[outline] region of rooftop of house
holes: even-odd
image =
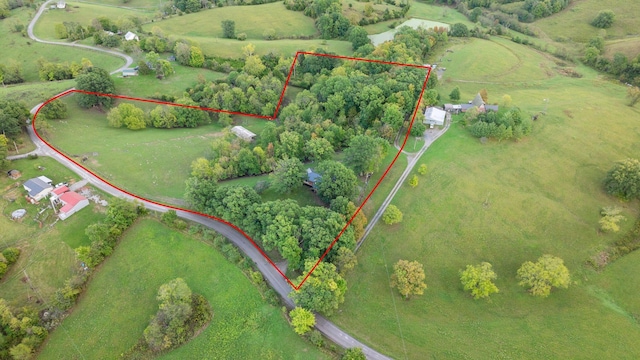
[[[45,177],[39,177],[37,178],[33,178],[26,181],[23,186],[28,189],[29,196],[35,196],[47,189],[52,187],[50,183],[52,181],[46,182],[42,178],[49,180]]]
[[[61,202],[63,202],[64,206],[59,210],[62,212],[67,212],[74,208],[78,203],[86,199],[85,197],[77,193],[70,191],[63,193],[59,198]]]
[[[309,168],[307,168],[307,179],[312,182],[315,182],[322,177],[321,175],[313,171],[313,169]]]

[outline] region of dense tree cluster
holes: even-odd
[[[9,165],[10,161],[6,159],[8,152],[8,139],[4,134],[0,134],[0,169],[4,169]]]
[[[614,21],[615,17],[615,15],[613,11],[609,10],[604,10],[599,12],[597,16],[595,17],[591,23],[591,25],[595,26],[595,27],[604,29],[607,28],[611,27]]]
[[[161,285],[158,291],[157,299],[160,303],[158,312],[144,331],[143,335],[148,349],[154,352],[165,351],[177,347],[186,342],[212,318],[212,311],[207,301],[202,295],[194,294],[183,279],[177,278],[165,284]]]
[[[40,58],[37,62],[40,80],[45,81],[53,81],[70,79],[75,78],[81,74],[87,72],[93,65],[89,59],[83,58],[80,63],[73,62],[70,64],[66,63],[56,63],[50,62],[43,58]]]
[[[320,312],[330,316],[344,300],[344,296],[347,289],[346,281],[336,271],[335,265],[322,261],[318,265],[308,278],[304,285],[298,290],[293,291],[289,296],[292,298],[296,305],[314,311]],[[299,277],[298,282],[301,282],[305,275],[312,269],[316,262],[313,260],[306,260],[303,275]]]
[[[515,1],[493,0],[436,0],[437,3],[452,5],[458,5],[458,10],[469,17],[470,20],[474,22],[484,13],[489,12],[498,14],[511,15],[517,16],[516,20],[524,22],[532,22],[537,19],[549,16],[559,12],[569,6],[570,0],[527,0],[520,2],[520,5],[516,7],[512,6],[507,6]]]
[[[344,207],[344,214],[324,207],[308,206],[301,207],[291,199],[263,202],[255,190],[244,186],[219,186],[215,182],[190,177],[187,186],[186,197],[196,210],[220,217],[241,227],[254,238],[260,241],[267,251],[275,249],[287,260],[289,268],[299,270],[303,265],[305,259],[321,257],[327,248],[344,227],[354,211],[354,204]],[[329,262],[337,262],[340,248],[354,249],[355,243],[355,231],[361,232],[365,222],[360,222],[347,228],[338,241],[324,259]]]
[[[9,139],[15,139],[22,131],[22,129],[30,115],[30,112],[25,103],[0,99],[0,134],[4,135]]]
[[[20,83],[24,82],[24,78],[22,74],[22,67],[20,63],[12,59],[4,61],[6,62],[0,65],[0,84],[5,85]]]
[[[0,358],[5,359],[28,359],[32,358],[32,354],[45,339],[48,334],[47,330],[41,325],[37,311],[33,309],[25,307],[18,311],[12,310],[5,299],[0,298],[0,340]]]
[[[55,99],[47,104],[40,110],[39,115],[41,115],[48,119],[62,119],[67,118],[68,114],[68,110],[66,104],[59,99]]]
[[[583,61],[588,65],[596,69],[616,76],[620,81],[634,85],[636,87],[640,86],[640,55],[632,59],[627,58],[625,54],[619,53],[615,53],[612,59],[605,56],[605,47],[603,36],[596,36],[587,43],[583,56]],[[635,89],[632,87],[629,94]],[[640,92],[638,92],[638,98],[640,98]]]
[[[531,133],[532,123],[530,119],[524,116],[518,108],[512,108],[505,112],[499,112],[489,111],[481,113],[470,111],[467,112],[467,121],[471,122],[469,129],[472,135],[478,138],[494,138],[500,141],[510,139],[518,140]]]

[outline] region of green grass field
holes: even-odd
[[[10,23],[16,20],[26,26],[33,14],[33,12],[24,8],[21,8],[11,11],[10,21],[0,21],[0,48],[5,49],[11,49],[11,51],[0,55],[3,62],[14,60],[21,64],[23,76],[27,82],[39,81],[37,64],[36,61],[42,57],[52,62],[80,62],[82,58],[87,58],[91,60],[94,66],[102,67],[110,71],[124,64],[124,60],[117,57],[89,50],[84,50],[61,46],[56,46],[37,43],[27,37],[17,33],[10,32]],[[6,90],[0,89],[0,94]],[[49,87],[51,85],[37,85]],[[53,33],[52,29],[47,33]]]
[[[88,155],[89,159],[84,165],[115,185],[141,196],[163,202],[172,202],[183,197],[184,183],[190,175],[190,163],[198,157],[203,156],[213,138],[222,130],[218,125],[212,124],[193,129],[158,129],[150,128],[138,131],[133,131],[123,128],[119,129],[108,127],[106,114],[95,110],[83,110],[77,107],[72,95],[64,100],[69,106],[69,118],[61,121],[51,121],[52,129],[49,141],[60,150],[71,155]],[[82,128],[82,136],[78,136],[78,130]],[[142,103],[135,102],[138,107]]]
[[[93,0],[91,1],[76,1],[83,4],[86,3],[99,4],[105,6],[111,6],[130,9],[142,11],[151,11],[158,10],[163,3],[156,0],[129,0],[125,3],[121,0]]]
[[[450,24],[461,22],[469,26],[473,26],[473,24],[463,15],[454,9],[442,6],[433,5],[420,1],[413,1],[409,10],[407,13],[406,18],[415,18],[440,22]],[[399,24],[405,21],[407,19],[395,19],[364,26],[369,34],[376,34],[389,30],[389,25],[395,22],[395,23]]]
[[[226,74],[205,69],[188,67],[180,65],[173,61],[172,65],[176,73],[160,81],[153,75],[128,77],[124,78],[119,74],[115,74],[113,77],[116,87],[116,93],[129,96],[143,98],[148,98],[155,95],[172,95],[177,97],[181,97],[186,89],[197,83],[200,78],[210,81],[226,77]]]
[[[600,29],[590,25],[590,23],[601,10],[607,9],[612,10],[615,14],[615,20],[611,28],[606,29],[607,36],[613,38],[622,38],[631,35],[640,35],[640,29],[638,28],[637,15],[640,11],[640,2],[624,0],[612,0],[604,3],[598,0],[574,0],[568,8],[558,13],[546,18],[533,22],[536,27],[543,30],[548,36],[555,40],[560,37],[567,38],[577,42],[586,42],[594,36],[598,35]]]
[[[235,20],[235,34],[245,33],[248,40],[259,39],[264,39],[263,33],[268,29],[274,29],[277,36],[308,36],[316,34],[314,20],[306,16],[301,12],[287,10],[282,2],[276,2],[262,5],[224,7],[207,10],[181,16],[174,16],[169,19],[148,24],[144,26],[145,31],[150,31],[152,27],[158,26],[166,33],[176,36],[201,37],[212,37],[223,38],[222,20]]]
[[[88,244],[88,239],[83,232],[87,225],[99,221],[103,216],[99,209],[92,204],[66,220],[57,222],[53,227],[48,226],[54,221],[54,214],[48,209],[40,218],[45,219],[41,228],[34,218],[46,200],[39,205],[28,204],[23,196],[25,192],[21,185],[25,181],[33,177],[44,175],[57,182],[77,180],[77,176],[50,158],[40,158],[35,160],[19,160],[11,163],[11,168],[20,170],[23,175],[19,180],[13,180],[3,175],[0,179],[0,188],[2,192],[0,200],[0,226],[2,233],[0,240],[0,250],[10,245],[20,248],[22,252],[17,262],[0,282],[0,294],[14,306],[24,306],[29,305],[39,309],[49,302],[54,291],[63,284],[66,279],[71,276],[75,262],[74,247]],[[22,207],[27,210],[27,215],[18,222],[10,220],[11,212]],[[37,170],[38,165],[45,167],[44,171]],[[13,187],[17,182],[19,187]],[[45,302],[35,302],[41,299]],[[15,199],[12,203],[9,199]]]
[[[57,40],[55,32],[55,25],[64,22],[76,22],[84,26],[90,25],[93,19],[103,16],[115,22],[122,18],[133,16],[138,17],[145,21],[151,14],[138,11],[95,4],[75,2],[67,2],[66,9],[45,10],[38,21],[34,29],[34,33],[38,38],[53,40]]]
[[[616,53],[621,53],[628,57],[626,58],[632,59],[640,55],[640,37],[631,37],[633,38],[628,38],[616,40],[611,41],[606,43],[605,48],[605,56],[612,59]]]
[[[472,97],[480,88],[487,87],[490,102],[497,101],[507,92],[528,115],[543,110],[545,97],[550,99],[547,114],[535,122],[532,135],[522,141],[482,144],[457,123],[428,150],[419,163],[427,164],[429,171],[414,190],[405,184],[393,202],[404,214],[403,223],[393,226],[378,224],[359,253],[359,264],[347,278],[350,287],[341,314],[331,318],[348,332],[394,358],[509,358],[528,359],[551,358],[638,358],[640,328],[626,316],[603,305],[603,298],[609,298],[627,313],[637,312],[637,300],[624,281],[611,274],[606,283],[583,264],[600,247],[615,240],[619,236],[597,232],[600,207],[622,205],[625,217],[633,220],[639,215],[638,202],[620,203],[602,192],[601,181],[614,161],[627,157],[640,157],[636,145],[640,140],[637,122],[640,110],[624,106],[626,88],[604,80],[588,68],[577,68],[585,77],[578,79],[555,75],[545,80],[550,62],[541,64],[539,54],[517,44],[505,43],[513,53],[524,55],[525,63],[516,70],[505,74],[502,68],[494,70],[493,84],[485,84],[485,72],[456,59],[448,64],[440,94],[447,94],[456,85],[460,86],[464,100]],[[564,258],[574,282],[568,290],[555,291],[548,299],[533,298],[517,285],[514,274],[523,261],[536,259],[545,252]],[[424,264],[428,287],[424,295],[405,302],[389,285],[389,273],[397,259],[417,260]],[[498,275],[497,284],[501,291],[489,301],[473,301],[460,287],[458,271],[466,265],[490,261]],[[472,40],[466,49],[480,59],[500,48],[488,41]],[[632,265],[623,260],[604,272],[629,273]],[[539,80],[514,84],[509,80],[526,76]],[[446,81],[448,75],[480,83]],[[633,221],[623,223],[621,234],[629,229]],[[497,56],[493,63],[497,68],[503,56]],[[597,125],[601,119],[616,119],[602,123],[606,128]],[[605,290],[592,291],[594,284]]]
[[[177,277],[183,278],[194,292],[204,295],[211,304],[214,316],[209,326],[197,337],[178,349],[160,357],[164,359],[253,359],[264,358],[301,359],[321,359],[326,357],[313,346],[294,333],[278,308],[266,304],[257,290],[240,270],[226,260],[212,247],[163,226],[154,220],[144,219],[128,231],[113,254],[90,281],[89,285],[72,314],[51,334],[40,355],[39,359],[101,359],[114,358],[134,344],[141,335],[151,316],[156,313],[158,304],[155,298],[159,286]]]

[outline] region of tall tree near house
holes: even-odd
[[[300,185],[304,179],[306,174],[302,162],[297,158],[285,158],[277,162],[273,174],[270,176],[272,180],[272,184],[271,186],[276,192],[284,194],[289,192]]]
[[[349,147],[345,151],[345,162],[353,169],[355,173],[362,175],[377,172],[379,168],[386,151],[386,142],[380,138],[375,138],[364,135],[360,135],[353,137],[349,143]]]
[[[425,277],[424,271],[422,266],[423,265],[416,261],[400,260],[394,265],[394,272],[391,277],[391,286],[396,287],[402,296],[408,300],[413,295],[422,295],[427,286],[424,281]]]
[[[331,160],[327,160],[318,165],[317,170],[322,176],[322,178],[317,186],[317,191],[320,198],[327,203],[340,196],[350,199],[356,195],[357,179],[353,171],[341,163]]]
[[[450,99],[455,101],[460,100],[460,96],[461,96],[459,87],[456,86],[451,92],[449,95],[449,97]]]

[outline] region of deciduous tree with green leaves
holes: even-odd
[[[295,307],[289,314],[291,319],[291,323],[294,328],[295,332],[300,335],[303,335],[312,329],[315,324],[315,315],[310,311],[304,308],[300,307]]]
[[[135,130],[143,129],[146,127],[144,111],[134,105],[126,103],[122,103],[109,111],[107,118],[110,126],[118,128],[125,125],[128,129]]]
[[[271,187],[277,192],[283,194],[288,193],[293,189],[300,186],[306,175],[302,162],[297,158],[287,158],[277,161],[274,171],[270,176],[272,183]]]
[[[469,291],[474,299],[488,298],[491,294],[499,292],[499,290],[493,282],[497,277],[497,276],[493,270],[491,264],[487,262],[483,262],[478,265],[467,265],[465,270],[460,270],[460,279],[465,291]]]
[[[519,285],[529,288],[530,293],[535,296],[548,297],[553,287],[568,288],[570,281],[570,275],[568,270],[564,264],[562,259],[551,255],[545,254],[535,263],[528,261],[524,263],[517,271],[517,277],[519,281]]]
[[[385,211],[383,215],[382,219],[387,225],[391,225],[402,222],[403,216],[403,215],[401,211],[394,205],[389,205]]]
[[[413,188],[417,187],[419,181],[417,175],[414,174],[410,179],[409,181],[409,185]]]
[[[92,92],[111,94],[115,94],[115,85],[113,80],[106,70],[96,67],[91,67],[76,78],[76,89]],[[110,97],[79,93],[75,95],[77,96],[79,106],[84,108],[99,107],[111,107],[113,103],[114,99]]]
[[[366,356],[364,354],[362,348],[350,348],[345,351],[345,352],[341,358],[341,360],[366,360]]]
[[[391,277],[391,286],[396,287],[402,296],[408,300],[413,295],[422,295],[424,291],[427,287],[424,281],[425,277],[423,266],[418,261],[399,260],[394,266],[394,271]]]
[[[615,164],[613,168],[608,172],[604,183],[605,189],[608,193],[626,200],[629,200],[635,198],[640,198],[640,162],[638,159],[628,158]]]
[[[449,97],[450,99],[455,101],[460,100],[460,96],[461,96],[459,87],[456,86],[451,92],[449,95]]]
[[[330,316],[344,300],[344,296],[347,289],[346,281],[337,273],[335,265],[321,261],[299,290],[291,291],[290,296],[297,306],[303,307],[312,311],[317,311]],[[301,282],[306,274],[312,269],[317,259],[308,259],[305,263],[303,274],[296,281]]]
[[[427,173],[428,169],[427,165],[422,163],[418,169],[418,173],[422,175],[425,175]]]
[[[352,170],[343,165],[342,163],[330,160],[326,160],[318,165],[317,170],[322,176],[317,186],[317,192],[321,199],[327,203],[340,196],[350,199],[355,196],[357,184],[357,178]]]
[[[380,165],[385,155],[386,149],[386,141],[380,138],[376,138],[364,135],[357,135],[352,138],[349,143],[349,147],[345,151],[345,163],[353,169],[355,173],[363,175],[369,173],[373,173],[379,170]]]

